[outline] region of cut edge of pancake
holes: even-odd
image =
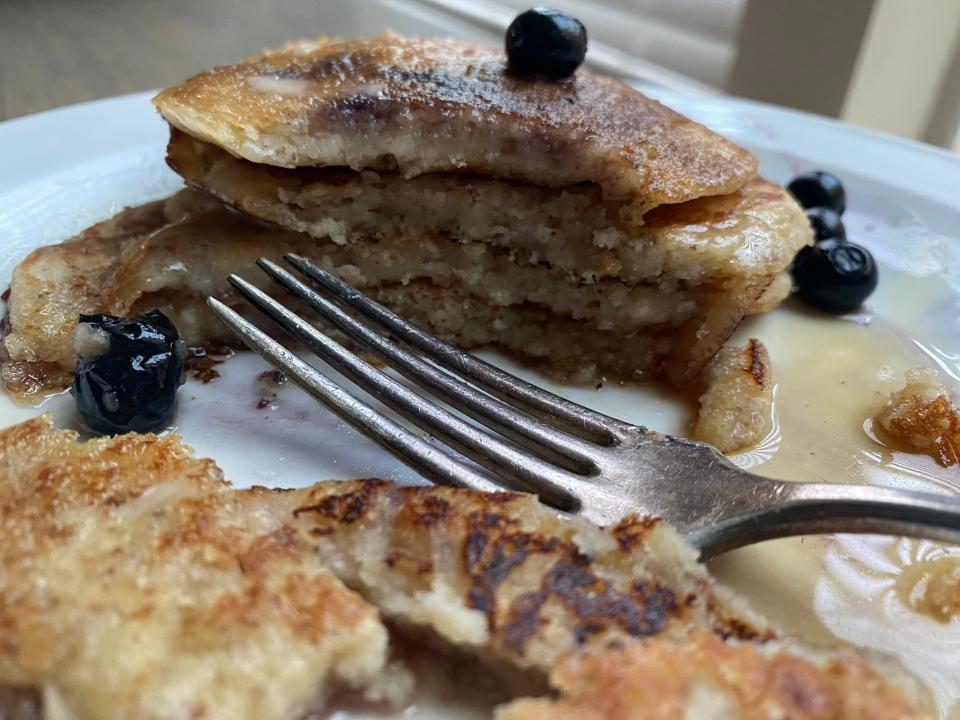
[[[131,314],[158,308],[170,313],[189,344],[221,343],[233,339],[206,310],[205,297],[212,292],[232,305],[240,304],[225,281],[229,272],[243,272],[262,254],[278,260],[283,252],[296,248],[325,265],[324,253],[343,253],[349,250],[302,235],[273,229],[225,209],[216,200],[185,190],[166,201],[129,209],[62,244],[38,248],[14,269],[8,306],[10,317],[3,344],[8,356],[2,368],[9,389],[28,399],[32,393],[68,380],[74,357],[70,336],[79,313]],[[680,384],[697,373],[766,291],[771,280],[761,276],[759,285],[735,292],[719,291],[702,299],[703,311],[677,324],[645,322],[629,332],[616,324],[606,329],[592,320],[577,320],[520,297],[503,306],[485,295],[475,296],[455,283],[444,286],[425,278],[400,278],[362,288],[370,295],[407,314],[433,332],[471,349],[492,344],[529,360],[558,377],[586,384],[601,378],[635,381],[656,374]],[[465,246],[440,238],[437,242],[463,252]],[[592,293],[603,288],[599,285],[584,287]]]
[[[605,201],[596,185],[587,182],[559,189],[459,174],[429,174],[407,179],[393,172],[355,171],[337,167],[284,169],[250,162],[174,129],[167,150],[167,163],[192,187],[259,219],[338,243],[403,236],[444,235],[461,242],[479,242],[509,249],[519,263],[546,263],[585,283],[610,278],[632,285],[646,282],[698,284],[780,273],[802,246],[813,241],[807,218],[783,188],[756,177],[734,193],[660,207],[640,218],[627,207]]]

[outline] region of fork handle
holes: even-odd
[[[758,492],[756,487],[749,498],[740,498],[740,503],[727,505],[727,511],[707,527],[695,528],[685,536],[706,558],[754,542],[788,536],[831,533],[860,533],[910,536],[960,544],[960,497],[874,486],[770,481],[769,486]]]

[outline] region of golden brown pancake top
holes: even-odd
[[[581,70],[568,80],[554,82],[520,79],[509,74],[502,51],[448,39],[409,39],[390,33],[344,41],[326,38],[292,43],[200,74],[160,93],[153,102],[171,125],[249,160],[279,166],[340,166],[396,170],[408,177],[430,172],[467,172],[557,187],[588,181],[599,183],[608,197],[626,198],[643,208],[733,192],[756,174],[757,160],[746,150],[616,80]]]

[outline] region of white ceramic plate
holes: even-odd
[[[930,458],[893,452],[871,437],[869,419],[910,366],[936,366],[949,382],[960,382],[960,161],[949,153],[893,137],[867,132],[817,117],[729,98],[691,97],[647,89],[668,104],[757,152],[765,176],[782,183],[804,169],[825,168],[842,177],[848,190],[847,235],[870,248],[881,264],[881,284],[864,314],[839,319],[809,313],[793,304],[744,324],[737,336],[758,336],[770,347],[778,387],[775,429],[758,448],[735,459],[759,472],[785,478],[886,483],[960,492],[958,468],[941,468]],[[940,623],[911,607],[929,578],[923,573],[960,549],[899,539],[840,536],[776,541],[732,553],[715,562],[714,570],[782,626],[813,642],[848,641],[893,654],[927,682],[943,717],[960,718],[960,619]],[[174,192],[181,184],[163,162],[166,130],[143,93],[70,107],[0,124],[0,284],[6,285],[11,269],[31,248],[64,239],[122,208]],[[416,483],[414,474],[288,386],[266,409],[255,408],[262,394],[255,378],[266,365],[243,353],[220,367],[222,377],[205,387],[191,380],[183,390],[175,429],[201,454],[214,457],[235,483],[297,486],[328,478],[378,476]],[[682,433],[694,409],[656,387],[550,388],[602,411],[669,432]],[[70,396],[60,395],[35,408],[18,406],[0,396],[0,426],[51,410],[62,427],[74,424]],[[451,708],[435,698],[409,710],[403,717],[474,716],[476,710]],[[486,355],[514,370],[502,356]]]

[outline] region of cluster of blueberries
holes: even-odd
[[[840,181],[829,172],[813,171],[798,176],[788,184],[787,189],[805,209],[815,234],[815,245],[802,248],[795,258],[792,270],[796,294],[803,302],[821,311],[840,314],[856,310],[876,288],[878,281],[877,265],[868,250],[857,244],[848,242],[842,216],[846,207],[845,191]]]

